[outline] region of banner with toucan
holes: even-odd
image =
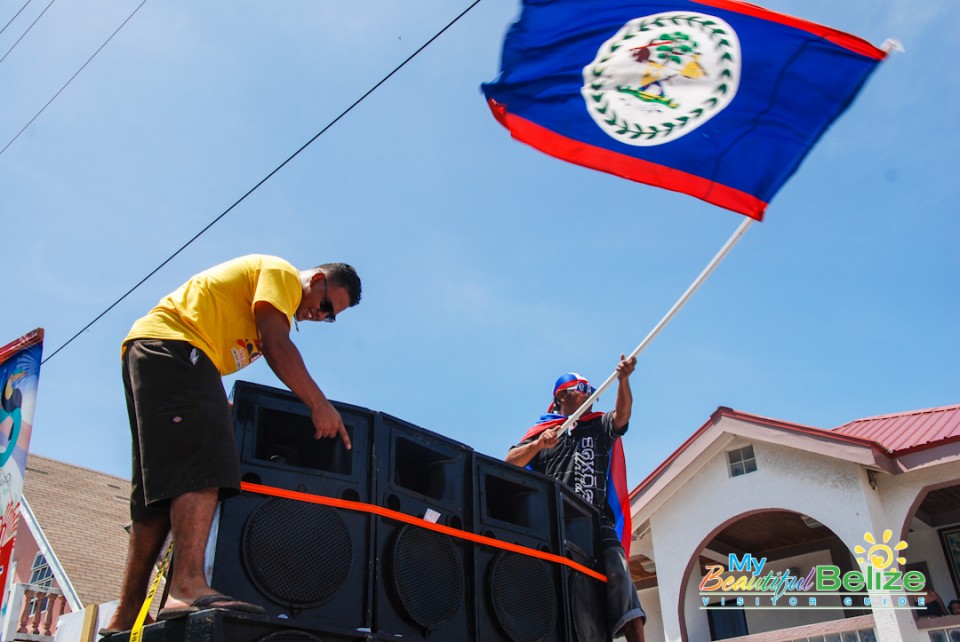
[[[43,330],[37,329],[0,348],[0,512],[0,587],[3,591],[3,609],[6,609],[7,584],[19,517],[27,455],[32,429],[42,352]]]

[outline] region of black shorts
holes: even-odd
[[[219,488],[221,498],[238,494],[240,483],[239,457],[228,403],[219,370],[203,352],[186,342],[173,340],[135,339],[126,343],[123,358],[123,378],[133,444],[131,516],[134,521],[151,516],[168,514],[170,499],[187,493],[213,487]]]
[[[607,577],[606,590],[608,623],[610,627],[611,637],[615,637],[627,622],[639,618],[646,622],[646,615],[642,608],[637,591],[633,583],[623,547],[617,542],[615,545],[603,547],[604,570]]]

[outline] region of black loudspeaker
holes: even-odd
[[[567,486],[560,484],[558,493],[559,507],[559,524],[561,536],[561,555],[593,571],[604,573],[599,537],[599,513],[593,505],[579,496]],[[571,642],[606,642],[610,640],[606,618],[605,589],[604,583],[576,569],[564,567],[562,571],[563,579],[563,592],[566,603],[567,619]]]
[[[309,628],[301,628],[279,619],[256,615],[214,609],[199,612],[180,619],[154,623],[143,628],[141,642],[365,642],[374,638],[362,632],[338,632]],[[129,642],[129,631],[109,637],[111,642]]]
[[[282,617],[299,626],[320,626],[348,631],[369,630],[372,624],[372,602],[373,517],[368,513],[245,492],[220,504],[211,586],[223,593],[266,607],[268,615]],[[348,451],[340,438],[315,440],[312,421],[305,405],[291,392],[238,381],[233,390],[233,408],[243,481],[311,494],[367,503],[371,503],[373,425],[377,415],[369,410],[336,402],[353,446]]]
[[[485,545],[476,545],[475,550],[475,584],[477,596],[477,639],[486,642],[564,642],[567,638],[561,564]],[[476,521],[478,534],[505,542],[556,555],[560,555],[558,520],[557,483],[549,478],[478,453],[474,458],[474,483],[476,487]]]
[[[472,580],[472,544],[467,541],[378,515],[376,522],[376,546],[374,631],[386,637],[408,640],[466,641],[474,639],[474,598]],[[380,414],[375,430],[374,455],[377,470],[375,503],[391,510],[460,530],[473,531],[471,470],[473,451],[469,447],[385,414]]]

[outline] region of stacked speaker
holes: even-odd
[[[383,515],[246,492],[222,503],[216,529],[211,586],[236,598],[262,605],[268,610],[258,627],[281,626],[306,640],[373,639],[504,642],[591,642],[607,640],[602,583],[563,564],[438,532]],[[569,559],[600,572],[597,511],[570,490],[551,479],[478,453],[458,442],[383,413],[335,402],[354,447],[348,451],[340,439],[315,439],[309,411],[291,392],[239,381],[233,390],[233,409],[244,482],[365,504],[511,545]],[[230,639],[273,642],[272,632]]]
[[[479,595],[477,625],[478,641],[565,641],[563,597],[559,565],[532,556],[482,545],[475,550],[475,583]],[[474,470],[477,487],[477,532],[481,535],[549,554],[559,554],[556,507],[556,484],[550,479],[484,455],[476,454]]]
[[[265,606],[269,613],[305,624],[343,624],[346,631],[370,626],[373,609],[373,579],[369,564],[374,557],[374,518],[367,513],[341,510],[321,505],[261,495],[246,493],[221,503],[211,585],[233,597]],[[309,411],[293,394],[240,381],[234,387],[233,408],[237,440],[241,455],[241,480],[281,489],[372,504],[373,437],[376,414],[362,408],[337,404],[354,448],[347,450],[341,439],[316,439]]]
[[[469,542],[417,526],[378,516],[376,522],[376,556],[372,568],[376,587],[373,629],[407,639],[468,640],[472,639],[474,590],[469,584],[472,547]],[[388,415],[380,415],[375,429],[374,458],[377,463],[375,494],[378,505],[403,514],[421,518],[459,530],[469,528],[473,521],[472,488],[470,473],[473,451],[460,443],[427,431]]]
[[[604,598],[605,586],[597,579],[564,566],[561,571],[563,576],[563,592],[566,605],[567,625],[570,632],[568,639],[583,642],[608,639],[605,602]],[[565,485],[558,484],[559,522],[561,529],[560,545],[562,555],[584,566],[604,572],[598,561],[601,557],[598,541],[598,515],[594,507]]]

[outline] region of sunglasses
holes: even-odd
[[[575,391],[582,392],[588,394],[592,393],[593,389],[587,382],[580,381],[576,383],[576,385],[564,389],[570,391]]]
[[[319,311],[324,314],[323,322],[335,323],[336,319],[332,302],[328,298],[327,282],[325,278],[323,282],[324,288],[324,298],[318,306]]]

